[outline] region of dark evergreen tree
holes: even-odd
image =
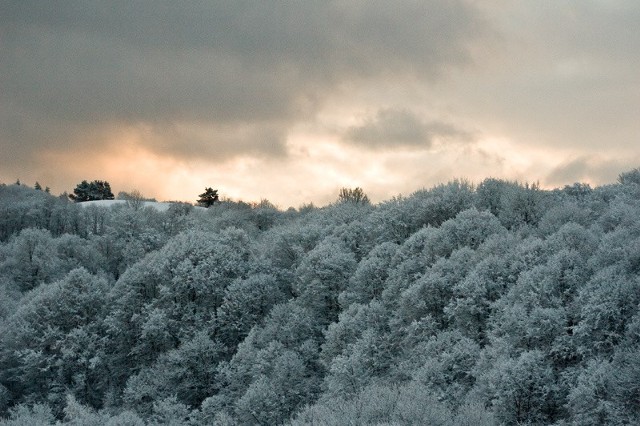
[[[89,201],[89,183],[85,180],[77,185],[72,194],[69,195],[69,198],[75,202]]]
[[[206,191],[198,196],[200,197],[197,201],[198,205],[208,208],[212,205],[219,200],[218,191],[211,188],[212,187],[208,187],[204,190]]]
[[[113,200],[115,197],[111,190],[110,184],[107,181],[95,180],[90,183],[84,180],[74,188],[74,193],[69,196],[70,199],[76,202],[81,202],[99,200]]]

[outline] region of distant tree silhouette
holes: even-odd
[[[622,173],[618,176],[618,182],[621,184],[640,184],[640,168],[635,168],[635,169]]]
[[[120,191],[115,199],[122,200],[126,201],[126,205],[131,208],[135,210],[139,210],[145,206],[145,202],[157,202],[156,198],[148,198],[143,195],[141,191],[135,189],[130,192]]]
[[[127,206],[131,207],[135,210],[138,210],[144,207],[145,199],[144,195],[138,190],[132,190],[128,195],[126,199]]]
[[[39,182],[36,181],[35,186],[34,184],[34,189],[36,190],[40,190],[41,192],[42,188],[42,187]]]
[[[84,180],[76,186],[73,194],[69,195],[69,198],[75,202],[81,202],[99,200],[114,200],[114,195],[111,190],[110,184],[107,181],[95,180],[90,183]]]
[[[208,208],[212,205],[219,200],[218,190],[214,190],[210,187],[205,188],[205,192],[199,195],[200,198],[197,201],[198,205]]]
[[[348,202],[356,204],[370,204],[370,201],[368,197],[364,192],[362,188],[358,187],[354,189],[346,188],[342,188],[340,191],[338,201],[341,202]]]

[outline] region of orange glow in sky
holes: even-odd
[[[640,165],[640,72],[640,34],[631,23],[640,22],[640,2],[479,2],[475,1],[409,2],[298,2],[294,4],[247,2],[181,4],[181,8],[164,8],[155,1],[142,0],[113,8],[44,2],[35,9],[16,2],[3,2],[0,14],[0,183],[22,182],[50,187],[53,193],[71,192],[81,180],[108,180],[114,192],[136,190],[159,200],[194,201],[206,186],[216,188],[223,197],[247,201],[267,199],[282,208],[310,203],[322,206],[335,200],[341,187],[362,187],[374,202],[460,178],[477,183],[488,177],[541,183],[547,189],[580,181],[596,185],[614,182],[618,174]]]

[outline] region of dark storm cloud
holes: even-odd
[[[78,130],[106,125],[146,123],[160,130],[166,123],[197,122],[219,126],[250,126],[254,135],[279,135],[238,143],[228,142],[229,154],[261,151],[265,140],[277,149],[266,148],[268,152],[284,154],[282,139],[291,123],[311,117],[336,86],[347,81],[409,74],[428,80],[470,60],[469,45],[486,27],[473,5],[467,1],[394,2],[337,1],[329,2],[193,1],[76,1],[48,2],[23,0],[0,4],[0,126],[0,145],[21,159],[45,146],[50,149],[72,149],[75,144],[99,144],[78,136]],[[191,152],[190,139],[176,140],[172,153]],[[221,143],[214,133],[210,141],[200,140],[196,145]],[[158,134],[161,144],[169,143]]]
[[[371,148],[415,147],[426,148],[430,147],[435,140],[447,140],[466,141],[471,140],[471,134],[463,130],[457,128],[452,124],[440,121],[426,121],[410,111],[393,109],[382,109],[372,118],[368,118],[362,125],[350,127],[346,132],[343,139],[348,142]]]

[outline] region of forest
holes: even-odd
[[[282,211],[267,201],[248,203],[221,199],[206,209],[175,202],[165,211],[126,202],[112,207],[88,206],[22,185],[0,184],[0,425],[402,425],[611,425],[640,424],[640,168],[620,174],[617,183],[595,187],[580,182],[556,189],[492,178],[475,185],[459,179],[373,205],[362,191],[341,191],[335,202],[321,208],[311,204]]]

